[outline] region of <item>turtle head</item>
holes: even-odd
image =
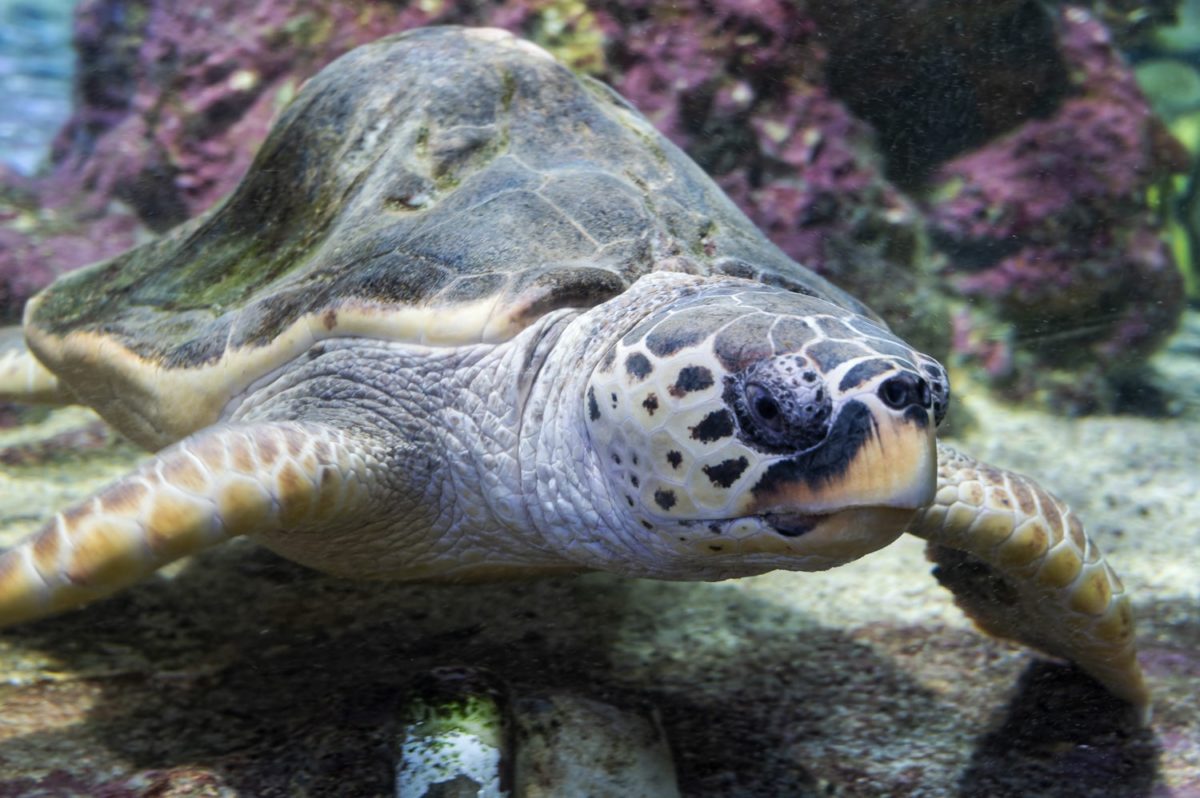
[[[920,354],[878,324],[825,300],[755,283],[722,279],[705,283],[698,291],[651,313],[611,347],[591,375],[584,400],[589,435],[617,506],[655,547],[679,555],[689,574],[705,567],[723,577],[775,569],[814,570],[841,564],[888,544],[899,535],[915,510],[933,500],[936,467],[935,428],[945,414],[949,393],[946,371],[933,358]]]

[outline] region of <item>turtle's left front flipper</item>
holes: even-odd
[[[161,451],[134,471],[52,518],[39,532],[0,553],[0,628],[44,617],[116,592],[168,563],[243,534],[322,532],[337,524],[356,525],[369,502],[365,496],[377,478],[380,466],[374,444],[337,429],[303,421],[253,424],[225,424],[206,429]]]
[[[8,401],[25,404],[44,404],[57,405],[72,404],[76,401],[61,384],[56,376],[41,364],[25,345],[21,327],[0,328],[0,401]]]
[[[945,446],[938,445],[938,489],[934,503],[917,514],[908,531],[929,541],[927,554],[937,565],[935,577],[955,594],[957,603],[983,630],[996,636],[1016,640],[1049,654],[1072,661],[1116,695],[1134,705],[1148,718],[1149,695],[1136,658],[1132,605],[1120,581],[1070,508],[1029,478],[980,463]]]

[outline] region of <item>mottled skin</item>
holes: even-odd
[[[778,569],[817,570],[849,562],[909,532],[929,539],[940,578],[984,629],[1075,661],[1116,694],[1143,708],[1148,698],[1135,660],[1129,598],[1069,510],[1027,478],[975,463],[934,441],[950,395],[945,369],[895,337],[858,302],[780,254],[700,171],[609,90],[577,78],[534,47],[494,30],[429,29],[359,48],[312,80],[281,119],[242,186],[223,205],[164,239],[61,280],[29,303],[24,330],[30,349],[0,361],[0,396],[85,401],[131,438],[161,451],[133,473],[55,517],[31,539],[0,556],[0,625],[28,621],[112,592],[170,561],[235,535],[248,535],[284,556],[329,572],[365,578],[465,580],[596,569],[664,579],[721,579]]]

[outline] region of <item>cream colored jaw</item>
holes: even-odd
[[[857,507],[899,508],[912,510],[928,505],[934,497],[937,456],[932,423],[924,427],[903,419],[886,410],[874,408],[875,432],[862,445],[844,472],[825,483],[814,486],[800,478],[768,493],[751,497],[745,508],[745,514],[792,513],[820,515]]]
[[[318,528],[367,504],[361,470],[365,457],[344,434],[315,425],[290,423],[219,427],[170,447],[128,476],[106,487],[89,499],[57,515],[33,536],[0,555],[0,626],[40,618],[114,592],[133,583],[167,563],[241,534],[282,529]]]

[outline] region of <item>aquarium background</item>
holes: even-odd
[[[975,632],[932,578],[914,539],[827,574],[778,574],[716,585],[660,584],[600,576],[470,588],[357,585],[313,574],[244,544],[212,552],[120,597],[71,615],[0,634],[0,795],[384,795],[390,787],[390,724],[415,674],[446,663],[489,667],[517,689],[571,690],[622,706],[653,707],[671,744],[682,795],[1200,796],[1200,564],[1200,286],[1195,263],[1200,247],[1200,2],[1032,2],[683,0],[667,3],[515,0],[497,3],[272,1],[179,4],[144,0],[0,1],[0,325],[17,324],[25,300],[60,273],[124,250],[202,211],[235,186],[272,120],[305,78],[354,45],[421,24],[490,24],[521,32],[578,69],[609,82],[691,155],[785,251],[863,298],[909,340],[951,363],[956,396],[949,432],[973,455],[1036,476],[1078,510],[1135,596],[1143,664],[1155,695],[1155,723],[1140,730],[1071,670]],[[84,410],[34,411],[0,405],[0,544],[6,545],[143,456]]]

